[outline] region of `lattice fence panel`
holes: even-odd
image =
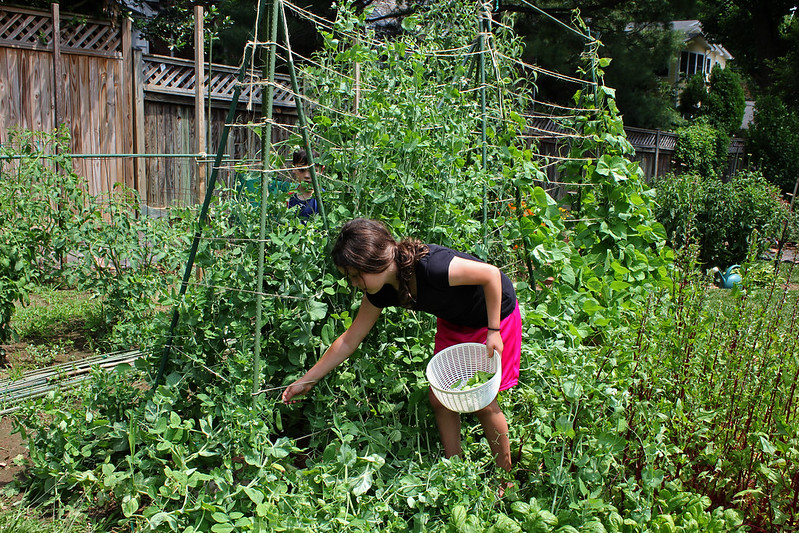
[[[83,51],[88,51],[103,55],[122,56],[122,45],[121,32],[110,24],[99,22],[84,22],[62,21],[61,32],[61,45],[65,48]]]
[[[164,58],[151,56],[144,59],[143,75],[145,90],[155,92],[180,95],[193,97],[195,92],[195,75],[193,62],[188,61],[184,62],[170,58]],[[218,65],[214,65],[210,70],[210,80],[206,74],[207,89],[215,100],[231,100],[237,85],[237,69]],[[275,96],[275,105],[293,107],[293,99],[288,78],[279,77],[276,81]],[[261,95],[261,86],[252,83],[252,77],[244,83],[239,98],[240,102],[247,102],[260,103]]]
[[[64,52],[71,51],[113,57],[122,57],[122,41],[120,29],[106,22],[71,18],[63,15],[60,24],[60,44]],[[16,9],[0,8],[0,44],[20,48],[53,50],[53,30],[54,26],[52,17],[39,13]]]
[[[46,48],[52,46],[53,23],[51,18],[31,13],[10,11],[0,8],[0,43],[12,46],[19,46],[29,48]]]

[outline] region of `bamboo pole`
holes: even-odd
[[[483,2],[480,14],[479,25],[480,34],[479,47],[480,90],[481,106],[481,133],[482,163],[483,171],[487,174],[488,167],[487,148],[487,115],[486,92],[485,58],[486,50],[486,34],[489,30],[488,21],[487,5]],[[482,222],[483,226],[483,260],[487,260],[488,242],[488,222],[487,224],[488,187],[484,178],[483,185]]]
[[[268,198],[267,172],[271,167],[270,162],[274,92],[274,85],[276,58],[276,48],[279,0],[271,0],[271,8],[268,24],[270,43],[268,50],[268,57],[265,67],[265,77],[269,82],[262,90],[261,100],[262,108],[262,115],[266,116],[265,126],[262,136],[262,145],[261,152],[262,156],[261,189],[258,254],[256,308],[256,320],[254,336],[254,352],[252,393],[259,391],[261,379],[261,335],[263,315],[264,256],[265,252],[266,224],[266,209]],[[254,407],[259,401],[260,395],[254,394],[252,398]]]

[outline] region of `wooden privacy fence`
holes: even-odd
[[[197,179],[199,165],[208,164],[215,154],[236,84],[237,68],[213,64],[203,72],[208,99],[202,104],[208,107],[206,133],[209,158],[197,158],[197,126],[195,118],[196,71],[194,62],[143,54],[132,46],[130,20],[125,20],[119,27],[104,21],[62,15],[55,2],[50,13],[0,5],[0,144],[8,144],[10,131],[16,128],[50,131],[65,123],[70,131],[74,170],[88,180],[90,194],[107,194],[117,182],[138,190],[145,205],[160,208],[176,203],[187,205],[196,202],[201,189]],[[226,148],[231,159],[254,158],[261,147],[252,128],[232,128]],[[290,95],[288,78],[277,78],[274,121],[291,126],[295,121],[294,101]],[[260,86],[250,85],[243,88],[235,123],[244,123],[260,120]],[[286,128],[273,128],[273,143],[289,136]],[[220,178],[230,185],[232,171],[220,171]]]
[[[205,133],[208,158],[198,157],[198,140],[197,67],[196,62],[143,54],[132,46],[130,20],[114,27],[110,22],[60,15],[58,3],[53,3],[51,13],[0,6],[0,144],[8,143],[11,128],[51,131],[63,122],[70,130],[75,171],[88,179],[90,194],[107,194],[117,182],[139,190],[145,209],[161,209],[173,204],[190,205],[199,201],[204,187],[203,175],[218,146],[236,84],[237,68],[215,64],[202,71],[207,99],[201,107],[207,107]],[[671,171],[677,136],[671,133],[633,128],[624,128],[647,179]],[[288,78],[278,76],[273,120],[288,127],[272,128],[274,144],[287,138],[297,118]],[[556,125],[544,117],[530,123],[529,133],[539,138],[539,152],[554,158],[565,155],[567,148]],[[261,146],[253,128],[232,128],[225,149],[231,161],[254,159]],[[247,81],[243,87],[235,123],[259,121],[260,87]],[[743,141],[735,138],[730,148],[730,175],[741,166],[744,152]],[[557,198],[563,194],[556,165],[547,165],[548,188]],[[233,186],[231,168],[223,168],[219,177],[229,186]]]

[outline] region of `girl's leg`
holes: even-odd
[[[492,403],[483,409],[479,410],[476,414],[483,428],[491,450],[492,454],[495,458],[497,466],[509,472],[512,466],[509,438],[509,431],[506,417],[499,407],[496,397]]]
[[[460,433],[461,425],[459,413],[446,408],[435,396],[431,389],[429,389],[429,400],[434,410],[437,424],[442,444],[444,448],[445,457],[449,458],[456,455],[461,455],[462,451]]]

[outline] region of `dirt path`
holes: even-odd
[[[14,459],[18,457],[28,459],[28,450],[19,434],[12,434],[13,426],[11,415],[7,415],[0,418],[0,492],[19,474],[24,471],[25,467],[15,464]]]

